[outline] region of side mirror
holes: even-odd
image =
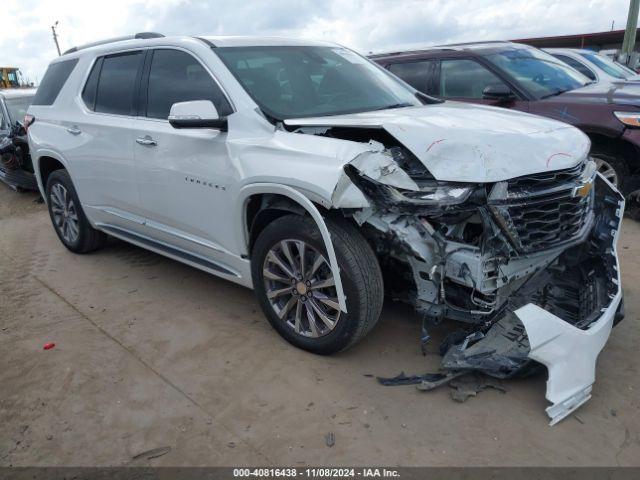
[[[487,85],[483,91],[483,99],[487,100],[491,100],[501,102],[505,102],[512,101],[516,98],[514,94],[508,86],[502,83],[497,84],[493,84]]]
[[[186,128],[211,128],[226,131],[227,127],[227,121],[226,117],[220,117],[214,104],[209,100],[198,100],[194,101],[180,102],[172,105],[168,119],[169,123],[175,128],[179,129]]]

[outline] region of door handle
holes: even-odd
[[[148,135],[144,137],[140,137],[136,138],[136,142],[141,145],[148,146],[157,146],[157,141],[156,141],[149,136]]]
[[[74,126],[66,129],[68,133],[69,133],[73,135],[78,135],[83,132],[76,126]]]

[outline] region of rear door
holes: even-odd
[[[212,74],[192,53],[180,49],[162,48],[151,51],[147,59],[142,85],[140,111],[134,127],[134,148],[142,214],[146,217],[146,235],[155,239],[211,259],[224,260],[227,251],[234,248],[232,230],[225,224],[233,205],[227,187],[234,179],[235,168],[231,163],[226,143],[228,133],[219,129],[175,129],[167,122],[170,109],[174,103],[196,100],[211,100],[222,118],[233,112],[230,103]]]
[[[486,87],[492,85],[509,85],[494,72],[476,60],[469,58],[441,58],[436,89],[439,97],[447,99],[514,109],[524,111],[529,111],[529,102],[521,98],[515,92],[516,100],[506,102],[484,99],[483,92]]]
[[[77,184],[83,207],[91,211],[91,216],[95,221],[134,230],[141,229],[140,203],[133,154],[133,131],[139,85],[144,56],[144,50],[133,50],[109,55],[95,59],[83,88],[79,101],[82,105],[82,112],[66,125],[67,135],[76,138],[77,148],[69,150],[73,177]]]

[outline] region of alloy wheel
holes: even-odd
[[[299,335],[314,338],[325,336],[335,329],[340,317],[341,312],[338,302],[333,274],[329,265],[324,256],[313,247],[302,240],[287,239],[279,242],[271,248],[265,258],[263,266],[263,277],[267,298],[276,315]]]
[[[79,236],[79,219],[75,204],[71,196],[65,187],[60,183],[55,183],[51,188],[50,196],[51,208],[55,225],[60,234],[68,244],[72,244],[76,242]]]
[[[616,171],[611,164],[604,160],[600,158],[595,158],[597,170],[601,174],[612,184],[617,188],[619,184],[619,180],[618,175]]]

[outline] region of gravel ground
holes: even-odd
[[[639,365],[640,259],[640,223],[625,220],[620,248],[628,316],[614,331],[599,360],[593,398],[574,415],[552,428],[547,425],[544,376],[505,382],[506,393],[488,389],[463,403],[453,402],[448,386],[425,394],[412,387],[381,387],[370,375],[392,376],[438,370],[437,344],[444,331],[438,329],[425,357],[419,351],[420,320],[407,306],[386,304],[380,323],[364,341],[345,353],[324,358],[291,348],[267,324],[251,291],[157,255],[115,240],[100,252],[80,257],[65,250],[53,232],[44,205],[35,203],[37,195],[16,193],[0,185],[0,465],[111,465],[368,465],[544,465],[640,465]],[[137,454],[162,447],[155,459]],[[332,432],[336,443],[328,447],[325,436]],[[42,350],[47,341],[57,344],[52,350]]]

